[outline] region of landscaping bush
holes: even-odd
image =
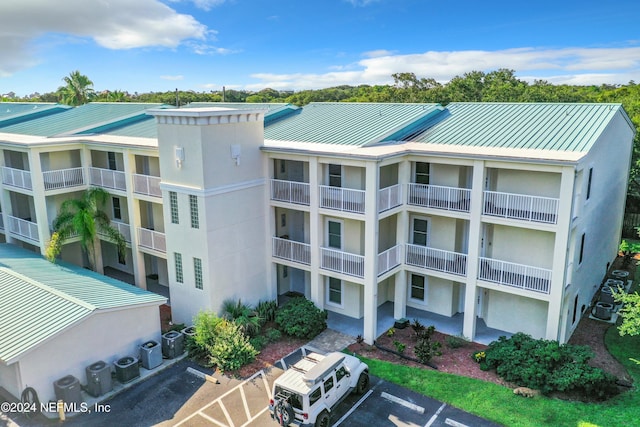
[[[252,337],[257,335],[259,332],[262,324],[262,320],[256,311],[250,306],[242,303],[240,299],[236,302],[232,300],[225,300],[222,307],[223,317],[239,325],[242,332]]]
[[[256,307],[256,311],[263,322],[271,322],[275,321],[275,318],[278,307],[278,304],[276,300],[270,300],[268,301],[260,301]]]
[[[193,337],[189,337],[185,342],[185,347],[188,352],[190,358],[196,361],[201,362],[208,363],[209,354],[208,347],[214,343],[217,334],[216,332],[218,324],[223,320],[214,313],[212,312],[201,312],[194,318],[194,324],[195,332]]]
[[[432,326],[419,328],[416,332],[418,340],[414,348],[414,353],[421,363],[426,364],[435,356],[439,356],[443,354],[439,350],[442,345],[438,342],[432,341],[431,338],[435,330],[435,326],[431,325]]]
[[[309,339],[316,336],[326,328],[326,313],[322,310],[315,306],[313,302],[302,297],[296,297],[291,299],[277,310],[275,321],[285,334],[299,338],[304,338]]]
[[[234,322],[224,319],[216,326],[216,337],[213,345],[208,347],[209,352],[210,362],[222,371],[232,370],[236,370],[240,368],[244,365],[253,361],[258,352],[250,343],[246,335],[242,332],[242,328]]]
[[[264,335],[269,343],[274,342],[275,342],[281,339],[282,335],[280,331],[271,327],[264,332]]]
[[[446,337],[446,343],[449,348],[453,349],[460,348],[465,346],[469,343],[468,342],[463,336],[458,336],[450,335]]]
[[[594,356],[589,347],[564,344],[560,345],[557,341],[547,340],[535,340],[530,336],[523,333],[517,333],[508,339],[504,336],[491,343],[484,353],[484,358],[475,357],[479,360],[481,369],[495,369],[498,375],[507,381],[531,388],[540,390],[544,395],[555,391],[583,393],[591,397],[606,398],[616,393],[615,377],[599,369],[588,365],[588,361]]]

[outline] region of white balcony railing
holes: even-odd
[[[138,242],[139,246],[145,247],[151,249],[161,252],[166,253],[166,241],[165,234],[157,231],[151,230],[144,228],[138,227]]]
[[[320,207],[347,212],[360,213],[364,213],[365,209],[365,191],[346,188],[320,185]]]
[[[537,292],[549,294],[550,290],[551,276],[551,270],[487,258],[480,257],[478,279],[486,281]]]
[[[272,250],[273,256],[279,258],[308,265],[310,264],[310,245],[308,244],[286,239],[276,237],[272,237]]]
[[[362,278],[364,275],[364,256],[349,253],[338,250],[327,248],[321,248],[321,268],[328,270]]]
[[[116,221],[112,221],[111,220],[110,225],[114,228],[123,236],[125,241],[128,243],[132,242],[131,241],[131,225],[123,222]],[[105,233],[101,233],[99,234],[107,236],[106,235]]]
[[[306,205],[310,205],[310,187],[308,183],[273,179],[271,181],[271,200],[279,201],[297,204]]]
[[[32,186],[31,175],[30,171],[18,169],[7,167],[2,167],[2,174],[3,184],[8,185],[15,187],[32,190]]]
[[[100,168],[90,167],[89,170],[90,184],[99,187],[119,190],[126,191],[126,180],[125,173],[121,171]]]
[[[471,190],[462,188],[410,183],[408,185],[408,204],[418,206],[441,209],[450,211],[469,212],[470,206]]]
[[[80,167],[47,171],[42,172],[45,190],[49,190],[79,186],[84,185],[85,183],[84,172],[84,168]]]
[[[398,206],[402,205],[402,186],[399,184],[397,184],[378,190],[378,213],[383,212],[391,209]]]
[[[133,177],[134,189],[132,190],[136,193],[156,197],[162,197],[162,193],[160,187],[161,178],[154,176],[138,174],[134,174]]]
[[[391,270],[397,266],[401,264],[402,245],[396,245],[378,254],[378,274],[379,276]]]
[[[405,264],[462,276],[466,276],[467,255],[460,253],[411,244],[407,244],[406,249]]]
[[[37,223],[32,222],[27,220],[12,216],[8,216],[9,222],[9,232],[16,235],[24,237],[35,242],[39,242],[38,229]]]
[[[484,204],[483,213],[487,215],[528,221],[554,224],[557,223],[558,204],[559,199],[555,198],[541,197],[517,194],[489,191],[484,191]]]

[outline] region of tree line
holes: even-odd
[[[269,88],[258,91],[232,90],[202,92],[188,91],[175,91],[140,93],[130,93],[118,90],[97,92],[93,89],[93,81],[76,70],[62,80],[65,84],[56,91],[43,94],[34,94],[26,98],[3,98],[2,101],[58,102],[69,105],[80,105],[90,101],[113,102],[143,102],[182,105],[193,102],[223,102],[289,103],[301,106],[314,102],[396,102],[437,103],[444,105],[453,102],[603,102],[622,104],[636,128],[640,129],[640,86],[633,81],[625,85],[602,85],[598,86],[556,85],[544,80],[537,80],[531,83],[518,79],[513,69],[499,69],[491,72],[473,71],[455,77],[445,84],[430,78],[421,78],[412,73],[398,73],[391,75],[395,83],[388,85],[363,85],[353,86],[345,85],[322,89],[297,91],[281,91]],[[640,212],[640,133],[636,133],[629,182],[627,205],[629,211]]]

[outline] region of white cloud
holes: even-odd
[[[381,0],[344,0],[347,2],[351,4],[356,7],[361,6],[366,6],[372,3],[374,3],[379,1]]]
[[[0,1],[0,75],[10,75],[14,72],[34,65],[36,53],[33,42],[40,37],[50,34],[65,34],[77,37],[93,39],[98,45],[110,49],[128,49],[144,47],[158,47],[175,48],[186,40],[206,40],[209,33],[206,26],[200,23],[193,16],[178,13],[158,0],[67,0],[53,2],[49,0],[32,0],[8,1]]]
[[[183,80],[185,76],[181,75],[163,75],[159,77],[164,80],[175,81]]]
[[[433,78],[441,82],[445,82],[456,76],[475,70],[487,72],[501,68],[514,69],[518,75],[528,75],[523,80],[545,79],[553,83],[582,84],[624,84],[631,80],[640,81],[640,46],[606,48],[518,48],[495,51],[472,50],[464,51],[430,51],[417,54],[397,55],[384,51],[375,51],[381,55],[373,55],[369,52],[357,63],[357,67],[336,65],[332,66],[330,72],[318,74],[281,74],[257,73],[250,76],[261,81],[246,88],[257,89],[267,87],[278,89],[293,89],[297,90],[327,87],[339,85],[380,84],[392,83],[391,74],[401,72],[414,72],[418,77]]]
[[[176,3],[188,1],[192,2],[197,8],[207,11],[211,10],[211,9],[224,3],[227,0],[167,0],[172,3]]]

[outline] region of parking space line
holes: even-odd
[[[247,419],[250,419],[251,417],[250,411],[248,405],[248,404],[244,390],[244,387],[243,387],[245,383],[242,383],[240,387],[240,391],[242,398],[242,400],[246,415]]]
[[[270,408],[267,406],[266,406],[252,418],[250,419],[244,424],[240,427],[246,427],[250,425],[253,421],[259,417]]]
[[[419,406],[408,401],[382,391],[381,397],[385,399],[405,407],[421,414],[423,414],[425,410],[424,407]]]
[[[265,389],[267,393],[268,397],[268,399],[272,399],[273,397],[271,388],[266,377],[266,375],[262,375],[262,379],[265,386]]]
[[[198,413],[198,415],[217,425],[221,427],[230,427],[226,425],[221,423],[213,418],[204,413]]]
[[[454,427],[468,427],[467,425],[457,422],[457,421],[446,418],[445,423],[447,425]]]
[[[439,415],[446,406],[446,405],[444,402],[440,407],[430,419],[426,425],[424,426],[426,427],[430,427],[435,421]]]
[[[230,427],[235,427],[235,426],[231,418],[231,417],[221,399],[220,401],[219,399],[218,403],[229,424]]]
[[[334,425],[334,427],[337,427],[356,410],[369,396],[373,393],[374,389],[370,389],[362,398],[358,400],[354,406],[337,421]]]

